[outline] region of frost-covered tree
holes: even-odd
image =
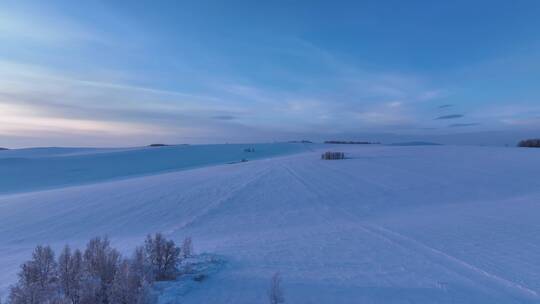
[[[53,250],[48,246],[37,246],[34,251],[31,260],[23,264],[19,273],[19,279],[16,285],[11,288],[9,298],[9,303],[14,304],[30,304],[53,303],[58,303],[55,299],[58,295],[56,291],[58,282],[57,271],[57,265],[54,256]]]
[[[83,260],[81,251],[77,249],[72,254],[70,247],[66,245],[59,257],[58,266],[58,274],[60,287],[66,299],[73,304],[79,304],[81,299],[83,284],[84,273],[83,270]]]
[[[110,302],[108,298],[110,288],[113,282],[120,263],[120,254],[110,246],[109,240],[106,237],[104,238],[97,237],[90,240],[83,255],[83,259],[85,275],[85,281],[83,295],[83,303],[88,303],[93,301],[94,304],[101,303],[107,304]]]
[[[158,281],[175,279],[178,272],[177,267],[180,257],[180,248],[175,245],[174,241],[166,239],[161,233],[154,234],[154,237],[148,234],[145,244],[145,252],[147,264],[151,267],[154,279]]]
[[[144,304],[153,303],[154,301],[151,296],[150,289],[150,284],[145,279],[144,274],[140,272],[140,268],[136,260],[130,260],[124,259],[120,264],[111,289],[110,300],[116,304]]]
[[[157,297],[152,291],[152,285],[155,280],[170,280],[176,278],[181,249],[175,246],[174,242],[165,238],[160,233],[153,236],[148,236],[144,247],[138,247],[131,258],[122,258],[118,251],[111,247],[108,238],[98,238],[90,239],[83,254],[79,249],[72,251],[68,245],[64,248],[56,262],[53,250],[47,246],[37,246],[34,251],[31,260],[23,264],[19,273],[19,281],[11,288],[8,298],[8,304],[153,304],[157,302]],[[185,242],[186,252],[191,253],[191,240]]]
[[[154,279],[152,271],[152,266],[147,263],[148,259],[147,259],[144,247],[141,246],[136,248],[132,257],[131,262],[131,266],[138,276],[142,278],[142,280],[150,284],[154,282]]]
[[[182,257],[185,258],[191,257],[193,254],[193,247],[192,238],[190,237],[186,237],[183,242],[181,247]]]
[[[272,276],[271,281],[270,288],[268,292],[269,300],[270,304],[276,304],[283,303],[285,302],[283,293],[281,285],[281,281],[282,281],[280,273],[276,273]]]

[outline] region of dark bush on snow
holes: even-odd
[[[518,147],[529,147],[540,148],[540,139],[529,139],[527,140],[523,140],[518,143]]]
[[[333,152],[327,151],[329,152],[326,152],[321,155],[321,159],[326,160],[336,160],[343,159],[345,158],[345,154],[342,152]]]
[[[153,238],[150,234],[145,241],[145,248],[146,260],[151,269],[154,278],[158,281],[170,280],[175,278],[177,274],[177,267],[180,257],[180,248],[178,248],[172,240],[168,240],[158,233]]]
[[[193,250],[191,238],[186,238],[182,248],[177,247],[173,241],[166,239],[163,235],[158,233],[153,236],[149,235],[146,240],[144,246],[136,248],[131,258],[122,257],[118,251],[111,247],[108,239],[97,237],[89,241],[84,252],[77,249],[73,251],[67,245],[56,260],[52,249],[48,246],[37,246],[32,255],[32,259],[21,266],[18,282],[11,288],[7,304],[142,304],[155,303],[156,299],[151,292],[151,287],[154,281],[163,280],[175,280],[179,272],[178,267],[183,258],[191,256]]]

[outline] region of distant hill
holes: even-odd
[[[0,151],[6,150],[10,150],[8,148],[4,148],[0,147]]]

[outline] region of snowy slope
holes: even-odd
[[[237,144],[215,145],[185,145],[158,147],[146,147],[118,149],[74,148],[37,148],[1,151],[0,156],[0,194],[41,190],[121,178],[189,168],[193,168],[213,164],[221,164],[240,160],[245,158],[249,160],[309,150],[309,145],[297,144],[278,143],[276,144]],[[244,148],[254,148],[256,152],[245,152]]]
[[[539,303],[540,294],[540,179],[536,178],[540,162],[540,150],[438,146],[399,147],[379,146],[339,146],[334,149],[346,150],[349,159],[337,161],[321,161],[318,150],[236,164],[218,165],[183,171],[45,191],[0,196],[0,290],[15,280],[17,265],[29,256],[31,248],[40,242],[59,247],[67,242],[80,247],[91,236],[108,234],[116,245],[127,252],[149,232],[161,231],[178,240],[189,235],[193,237],[197,251],[216,253],[228,261],[223,269],[182,296],[181,303],[267,303],[266,293],[272,273],[279,271],[283,274],[286,303]]]

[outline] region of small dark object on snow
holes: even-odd
[[[244,152],[255,152],[255,149],[253,148],[246,148],[245,147]]]
[[[197,282],[201,282],[207,279],[208,276],[205,274],[198,274],[193,277],[193,280]]]
[[[321,159],[326,160],[334,160],[345,159],[345,154],[342,152],[333,152],[327,151],[329,152],[326,152],[321,155]]]

